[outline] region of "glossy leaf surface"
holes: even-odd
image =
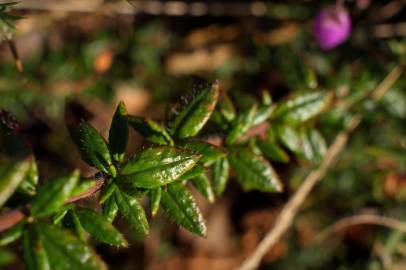
[[[242,147],[237,149],[236,149],[230,154],[229,158],[230,164],[236,174],[237,179],[241,184],[245,190],[257,190],[269,192],[281,192],[283,188],[282,184],[278,176],[270,164],[262,157],[254,154],[250,151]]]
[[[257,144],[264,156],[268,159],[273,161],[285,163],[289,162],[290,159],[288,154],[284,151],[282,147],[281,147],[275,142],[273,142],[269,140],[258,140]]]
[[[104,185],[102,190],[99,202],[102,204],[113,195],[117,187],[117,186],[112,179],[110,179],[106,182],[108,183]]]
[[[214,194],[214,192],[210,181],[206,175],[205,174],[201,174],[193,179],[192,182],[193,184],[196,188],[209,202],[213,203],[215,199]]]
[[[227,145],[231,145],[235,143],[242,135],[244,135],[253,124],[254,119],[257,112],[257,107],[254,103],[254,105],[249,108],[251,109],[246,110],[239,115],[239,116],[234,122],[231,128],[226,137],[225,141]]]
[[[25,193],[31,195],[35,195],[38,182],[39,178],[38,173],[38,167],[34,157],[32,157],[32,159],[30,167],[26,175],[26,177],[20,185],[19,184],[18,190],[23,193]]]
[[[68,213],[71,210],[75,208],[75,205],[73,204],[66,204],[57,212],[52,216],[52,223],[55,225],[60,223]]]
[[[154,121],[141,118],[142,117],[129,116],[128,119],[130,126],[138,132],[144,137],[151,142],[162,145],[174,145],[173,141],[171,137],[164,127],[163,127]]]
[[[221,114],[224,119],[228,122],[230,122],[234,120],[236,116],[236,110],[232,101],[228,95],[223,95],[219,101],[218,106],[218,110]]]
[[[30,158],[14,163],[4,163],[0,165],[0,207],[10,198],[21,183],[25,178],[30,169],[32,160]]]
[[[120,102],[113,117],[109,132],[109,146],[110,152],[114,160],[118,161],[120,162],[124,160],[125,150],[127,145],[128,139],[128,130],[127,113],[125,105],[123,102]]]
[[[162,195],[162,188],[154,188],[156,189],[151,189],[149,192],[150,203],[151,215],[154,216],[156,215],[159,209],[160,204]]]
[[[87,191],[93,187],[97,184],[97,179],[96,181],[93,179],[81,179],[77,184],[73,190],[70,197],[78,196],[78,195],[82,194]]]
[[[74,210],[72,209],[73,210],[69,210],[64,219],[62,220],[65,227],[72,229],[72,230],[79,239],[85,243],[86,243],[87,237],[87,236],[86,232],[81,223],[78,216]]]
[[[330,95],[323,91],[314,92],[302,94],[289,99],[286,101],[279,104],[273,113],[273,117],[276,119],[295,124],[304,122],[310,119],[324,110],[330,99]]]
[[[303,157],[309,160],[313,161],[317,163],[321,161],[327,149],[326,143],[321,133],[316,130],[317,129],[305,129],[301,130],[300,135],[302,150]]]
[[[149,225],[143,208],[136,198],[132,197],[121,191],[117,189],[115,192],[115,200],[120,212],[128,222],[135,232],[143,234],[148,234],[149,230]]]
[[[54,226],[41,223],[36,223],[36,226],[43,245],[48,256],[51,270],[75,270],[79,269],[88,270],[103,270],[108,269],[104,263],[89,246],[77,238],[68,231]]]
[[[103,216],[92,210],[87,208],[80,208],[75,211],[84,229],[92,236],[97,240],[101,242],[113,245],[120,246],[126,246],[129,245],[121,233],[105,218]]]
[[[291,151],[295,153],[300,153],[301,151],[301,144],[300,135],[298,131],[294,128],[290,126],[284,125],[279,125],[274,127],[278,140],[287,148]]]
[[[48,181],[44,185],[40,187],[37,194],[32,203],[31,208],[31,214],[34,216],[44,216],[49,215],[56,212],[64,205],[65,201],[69,198],[77,183],[79,179],[79,171],[75,171],[67,175],[58,177],[57,177]]]
[[[175,183],[168,185],[167,190],[162,192],[162,199],[163,207],[168,217],[175,222],[181,225],[188,230],[198,235],[202,236],[206,236],[206,226],[202,215],[192,195],[185,186],[180,183]]]
[[[102,207],[102,213],[108,222],[112,223],[114,220],[118,212],[118,207],[116,202],[114,196],[111,196],[105,201]]]
[[[200,154],[202,158],[198,161],[206,166],[208,166],[211,164],[216,160],[226,155],[225,151],[220,148],[213,145],[212,144],[201,141],[185,141],[187,142],[183,142],[177,143],[180,145],[185,148],[196,152]]]
[[[219,82],[215,82],[208,88],[203,90],[195,96],[191,102],[186,106],[179,113],[175,119],[172,126],[172,131],[176,138],[181,139],[188,138],[197,135],[200,130],[201,130],[208,120],[216,106],[220,91],[220,87]]]
[[[199,165],[196,165],[191,169],[182,175],[177,179],[180,181],[186,181],[194,178],[204,173],[205,173],[205,168],[201,165],[197,164]]]
[[[223,191],[224,191],[229,178],[229,162],[227,158],[223,158],[218,160],[212,165],[212,177],[213,187],[214,191],[217,196],[223,193]]]
[[[200,156],[190,151],[185,150],[172,147],[159,147],[147,149],[136,155],[123,165],[121,173],[124,175],[120,175],[117,180],[121,182],[121,184],[128,185],[140,188],[156,188],[171,183],[193,167],[199,159]]]
[[[106,142],[96,129],[86,122],[82,122],[77,130],[75,129],[71,129],[72,136],[78,147],[82,157],[86,162],[102,171],[107,174],[114,176],[116,175],[116,170],[112,163],[112,159]]]

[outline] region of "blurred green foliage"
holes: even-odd
[[[308,200],[300,217],[312,221],[315,229],[319,231],[339,218],[366,209],[406,220],[406,187],[405,183],[406,163],[406,111],[405,76],[401,77],[392,89],[377,103],[365,98],[377,85],[394,65],[405,65],[405,38],[396,36],[385,39],[377,39],[369,28],[371,14],[389,1],[376,2],[366,10],[357,10],[354,1],[350,3],[355,19],[352,39],[333,51],[321,52],[311,37],[309,21],[323,3],[298,6],[281,2],[268,4],[270,12],[265,18],[242,21],[235,19],[206,17],[202,19],[137,17],[129,21],[107,18],[93,18],[98,26],[89,34],[80,25],[59,22],[49,25],[50,33],[40,37],[44,41],[35,51],[23,57],[24,73],[20,74],[11,60],[0,62],[0,107],[12,112],[29,132],[38,121],[49,122],[52,128],[59,129],[63,121],[65,106],[72,99],[85,103],[96,100],[107,107],[113,107],[120,85],[131,85],[133,93],[143,88],[152,97],[151,108],[164,107],[182,93],[183,89],[188,89],[206,79],[220,78],[238,110],[248,110],[264,89],[269,91],[275,101],[283,101],[287,96],[311,89],[325,88],[334,92],[334,99],[355,104],[351,111],[334,106],[319,119],[308,122],[306,128],[318,128],[329,143],[354,112],[361,112],[366,119],[353,135],[347,148],[340,157],[339,161]],[[297,226],[287,239],[289,248],[285,255],[269,267],[265,262],[264,269],[385,269],[381,258],[388,255],[394,264],[405,261],[404,247],[406,240],[402,233],[384,228],[366,228],[358,239],[334,236],[317,246],[301,246],[297,239],[301,229]],[[187,73],[174,73],[169,67],[168,60],[179,52],[188,54],[201,50],[214,51],[217,45],[232,45],[231,56],[219,65]],[[293,161],[301,166],[280,165],[288,194],[295,190],[313,165],[309,162],[293,157]],[[228,40],[220,35],[212,40],[203,32],[207,40],[200,45],[188,45],[186,39],[191,39],[190,33],[213,25],[218,25],[217,32],[228,25],[234,27],[236,34]],[[67,165],[74,167],[71,157],[65,156],[67,132],[63,129],[61,137],[45,143],[55,145],[44,148],[62,158],[58,166],[62,168]],[[281,43],[260,39],[289,23],[299,25],[296,33]],[[164,239],[159,249],[159,257],[164,257],[175,248]],[[94,64],[102,58],[104,52],[111,61],[106,70]],[[0,263],[11,261],[12,255],[4,250],[0,250]],[[383,245],[382,255],[372,249],[376,245]],[[388,180],[396,183],[396,189],[388,190]],[[220,130],[221,123],[214,123],[211,130]],[[46,156],[50,154],[39,146],[37,150]],[[18,47],[30,46],[17,41]],[[61,44],[55,44],[53,38],[60,39]],[[395,17],[390,22],[396,23],[400,20]],[[284,149],[290,156],[292,149]],[[233,188],[231,193],[241,190]],[[270,199],[269,206],[274,206]]]

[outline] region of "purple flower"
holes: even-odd
[[[322,49],[327,50],[331,49],[337,46],[345,41],[349,37],[351,30],[351,19],[346,9],[341,5],[333,5],[335,6],[330,6],[321,10],[314,19],[313,30],[314,35]]]

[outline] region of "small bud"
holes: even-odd
[[[345,41],[349,37],[351,30],[351,19],[346,9],[341,5],[334,5],[321,10],[314,19],[313,30],[314,35],[320,46],[324,50],[328,50],[333,48],[339,45]]]

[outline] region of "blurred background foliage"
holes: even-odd
[[[326,1],[221,2],[218,8],[224,13],[212,11],[197,17],[189,13],[173,15],[146,9],[137,12],[136,7],[149,1],[136,1],[131,4],[119,1],[34,1],[24,0],[11,13],[22,17],[11,31],[24,67],[23,73],[17,70],[7,42],[0,44],[0,107],[12,112],[22,124],[23,132],[33,146],[42,179],[78,167],[87,175],[93,170],[81,162],[70,141],[64,120],[65,110],[72,110],[91,121],[96,128],[106,134],[111,116],[119,100],[125,101],[130,114],[162,120],[168,105],[203,81],[219,79],[224,89],[240,107],[245,107],[264,90],[268,91],[274,100],[279,100],[297,91],[313,89],[333,90],[335,101],[355,102],[356,106],[349,111],[335,105],[312,125],[317,126],[329,142],[353,112],[361,111],[366,119],[354,134],[339,161],[308,199],[291,232],[270,251],[264,259],[262,269],[406,269],[406,237],[398,231],[366,225],[350,227],[315,245],[312,240],[322,229],[343,217],[357,213],[374,213],[393,216],[406,221],[406,107],[405,76],[401,77],[379,103],[364,98],[365,94],[373,89],[395,65],[405,65],[404,1],[344,1],[354,22],[350,39],[339,47],[329,51],[320,50],[311,33],[311,20],[320,8],[333,2]],[[223,197],[211,206],[203,200],[199,201],[208,221],[208,239],[198,239],[159,218],[154,221],[151,235],[143,239],[133,239],[131,248],[124,250],[98,245],[98,250],[112,269],[231,269],[253,250],[273,222],[276,214],[312,167],[308,162],[296,160],[288,165],[274,164],[287,186],[286,191],[280,195],[244,192],[232,181]],[[17,269],[22,263],[8,251],[0,250],[0,265],[15,260],[10,269]],[[129,139],[132,151],[141,145],[141,139],[134,132]],[[235,5],[245,5],[241,13],[231,14]]]

